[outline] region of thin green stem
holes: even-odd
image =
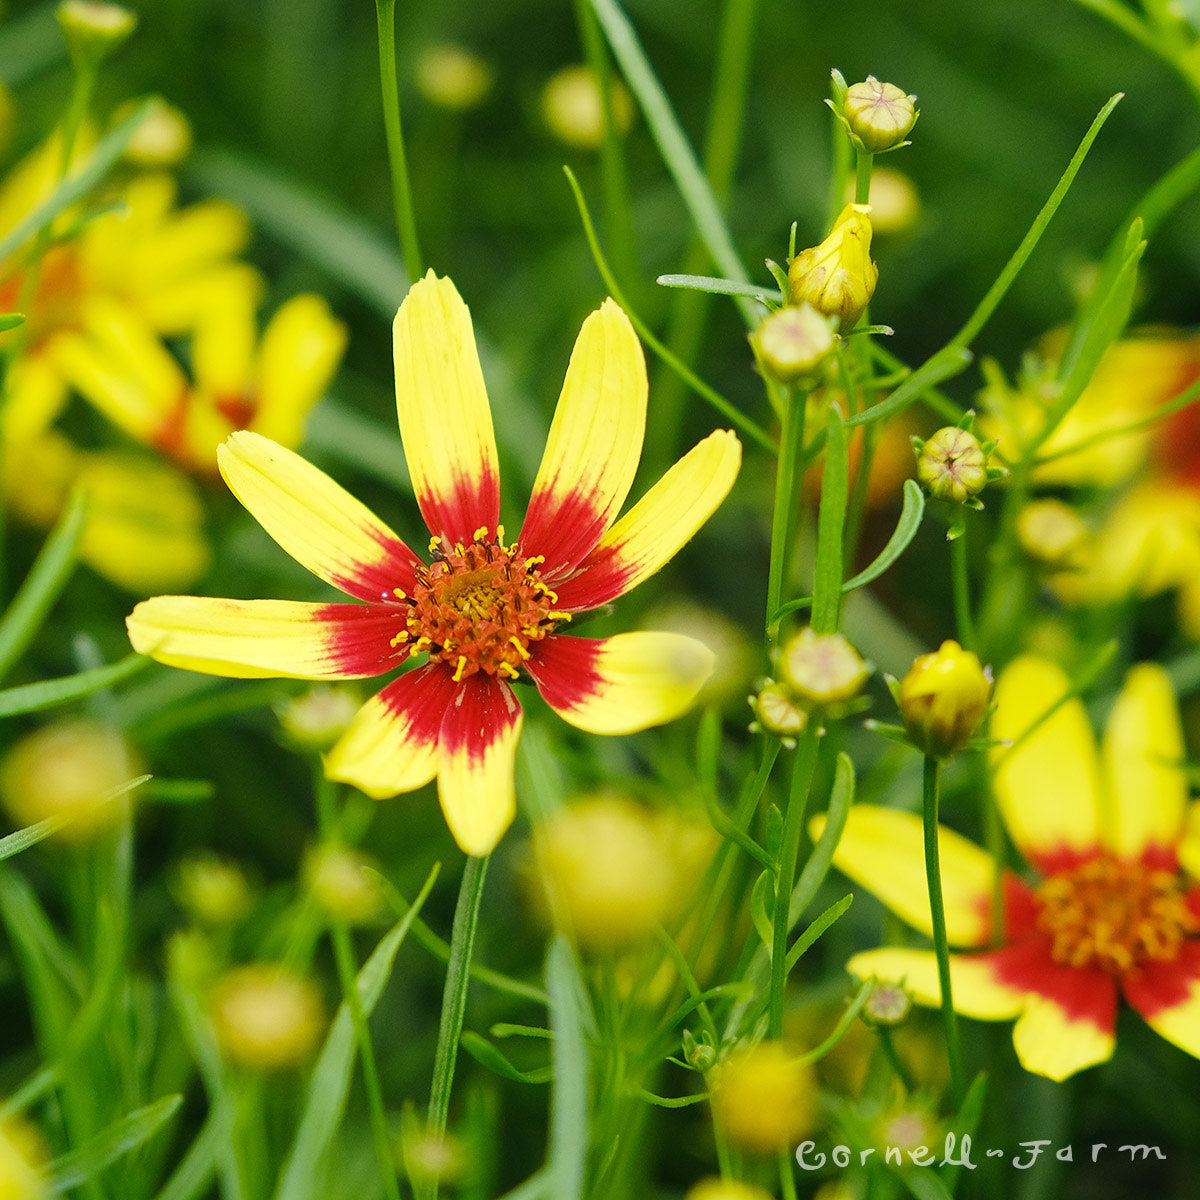
[[[437,1138],[445,1132],[458,1045],[462,1030],[473,947],[488,862],[488,857],[467,856],[452,928],[451,953],[446,978],[428,1115],[429,1132]],[[436,1200],[438,1191],[436,1176],[429,1187],[429,1200]]]
[[[923,816],[926,871],[941,999],[941,1008],[946,1035],[953,1101],[956,1107],[961,1104],[965,1094],[960,1034],[952,995],[945,913],[940,870],[938,835],[938,816],[940,773],[940,761],[927,755],[924,760],[923,781]]]
[[[960,643],[965,650],[976,650],[977,642],[971,608],[967,551],[967,535],[965,524],[960,534],[949,542],[950,548],[952,579],[952,593],[956,625]]]
[[[870,183],[873,167],[874,154],[860,149],[857,153],[856,166],[856,179],[855,200],[857,204],[869,204]]]
[[[784,996],[787,974],[787,937],[790,925],[789,909],[808,801],[815,768],[820,730],[819,722],[812,718],[800,739],[795,754],[791,784],[784,821],[774,907],[768,1030],[768,1037],[777,1038],[783,1036]]]
[[[914,1090],[914,1082],[911,1075],[897,1051],[891,1029],[881,1025],[876,1030],[880,1045],[893,1071],[907,1093],[911,1094]]]
[[[803,447],[807,397],[802,393],[789,389],[783,394],[781,444],[777,467],[767,591],[766,616],[768,638],[774,634],[774,615],[780,607],[791,548],[791,538],[797,504],[798,466]]]
[[[395,0],[376,0],[383,115],[391,176],[394,210],[401,251],[410,281],[424,275],[425,266],[418,239],[401,123],[395,49]]]
[[[778,1159],[782,1200],[797,1200],[797,1195],[794,1171],[792,1164],[792,1154],[790,1148],[785,1147],[780,1149]]]

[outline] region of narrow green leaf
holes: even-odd
[[[543,1169],[536,1173],[521,1184],[503,1195],[499,1200],[551,1200],[552,1195],[551,1188],[552,1178],[548,1169]]]
[[[68,676],[0,691],[0,718],[41,710],[82,698],[109,687],[145,669],[153,661],[135,652],[115,663]]]
[[[786,962],[789,973],[799,959],[815,942],[827,930],[847,911],[853,900],[853,894],[848,894],[831,905],[807,927],[789,950]]]
[[[915,1166],[896,1170],[892,1173],[898,1176],[915,1200],[953,1200],[952,1194],[932,1168]]]
[[[182,1103],[182,1095],[172,1095],[133,1111],[90,1138],[76,1149],[60,1157],[50,1164],[50,1193],[57,1195],[95,1177],[98,1173],[154,1136],[175,1113]]]
[[[354,1030],[348,1005],[344,1001],[340,1006],[309,1080],[304,1109],[282,1169],[274,1195],[276,1200],[306,1200],[317,1195],[319,1165],[332,1140],[344,1112],[355,1056]],[[395,956],[430,892],[438,875],[439,865],[435,865],[407,913],[382,939],[358,975],[357,986],[364,1013],[369,1016],[378,1002],[390,975]]]
[[[461,1048],[486,1068],[500,1077],[515,1082],[526,1084],[543,1084],[549,1082],[554,1076],[554,1068],[549,1066],[528,1071],[524,1071],[518,1068],[488,1040],[480,1035],[471,1031],[464,1031],[460,1040]]]
[[[848,443],[843,416],[836,404],[831,404],[828,411],[825,456],[819,511],[813,600],[812,627],[819,634],[832,634],[838,629],[843,579],[843,545],[849,485]]]
[[[774,875],[772,871],[764,870],[757,879],[751,893],[750,911],[754,927],[765,947],[770,948],[773,941],[773,923],[769,912],[774,907]]]
[[[926,392],[931,391],[940,383],[960,373],[972,362],[973,356],[968,350],[952,343],[938,351],[916,369],[885,399],[846,419],[846,426],[850,428],[877,420],[889,418],[922,398]]]
[[[204,1124],[181,1161],[153,1200],[196,1200],[206,1192],[215,1171],[220,1135],[219,1124],[210,1117]]]
[[[18,327],[25,322],[26,317],[23,313],[13,312],[15,313],[0,314],[0,332],[5,332]]]
[[[694,290],[714,294],[747,297],[763,304],[781,304],[784,298],[782,292],[775,288],[763,287],[750,283],[707,276],[683,274],[665,274],[658,277],[656,281],[661,286]]]
[[[547,955],[546,976],[550,1024],[554,1036],[548,1167],[556,1200],[582,1200],[586,1176],[586,1161],[589,1144],[589,1064],[580,1000],[584,987],[570,946],[560,934],[552,941]]]
[[[981,1071],[972,1083],[956,1118],[953,1122],[953,1128],[960,1145],[963,1137],[974,1137],[982,1118],[987,1089],[987,1075]],[[949,1192],[953,1193],[957,1180],[963,1168],[961,1162],[955,1161],[948,1164],[940,1170],[940,1177]]]
[[[810,1051],[801,1056],[803,1062],[809,1063],[817,1061],[830,1051],[839,1042],[866,1002],[874,985],[874,980],[867,980],[862,985],[828,1037]]]
[[[897,525],[887,543],[876,558],[863,570],[841,585],[843,594],[865,586],[881,576],[901,555],[911,542],[920,526],[925,508],[924,493],[915,480],[904,480],[902,509]],[[772,617],[772,624],[776,623],[786,614],[810,606],[813,597],[805,597],[783,604]],[[1200,395],[1200,383],[1196,389]]]
[[[74,818],[68,814],[61,814],[50,817],[0,838],[0,861],[7,859],[38,843],[70,823]],[[131,791],[152,778],[149,774],[143,774],[108,792],[100,803],[110,802]]]
[[[789,903],[789,922],[794,924],[815,896],[829,871],[837,845],[840,840],[855,795],[855,774],[852,760],[843,752],[838,755],[825,826],[795,885]]]
[[[99,141],[78,172],[65,178],[45,202],[0,239],[0,261],[8,258],[28,240],[46,228],[62,213],[80,200],[99,184],[122,156],[138,128],[161,102],[152,97],[143,101]]]
[[[710,1097],[708,1092],[682,1097],[674,1098],[662,1097],[639,1087],[637,1095],[644,1101],[658,1107],[669,1109],[679,1109],[707,1101]]]

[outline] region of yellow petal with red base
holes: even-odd
[[[320,470],[295,453],[257,434],[240,430],[218,449],[219,469],[234,494],[282,548],[314,574],[351,595],[371,601],[395,601],[395,589],[411,590],[417,558],[401,539],[363,505]]]
[[[1131,668],[1109,718],[1101,750],[1109,784],[1108,796],[1111,807],[1111,825],[1104,826],[1105,842],[1116,854],[1129,858],[1146,856],[1172,870],[1176,864],[1176,848],[1184,822],[1187,799],[1187,779],[1181,767],[1185,754],[1177,697],[1166,671],[1154,664],[1141,664]]]
[[[414,491],[429,530],[452,544],[471,541],[476,530],[484,526],[494,533],[499,517],[499,470],[492,421],[469,312],[450,279],[439,279],[431,271],[412,286],[393,323],[396,394],[400,430]]]
[[[629,512],[615,524],[583,562],[577,574],[555,586],[559,608],[578,612],[601,605],[628,591],[661,568],[689,540],[725,498],[736,479],[741,460],[741,445],[732,431],[717,431],[702,441],[670,469]]]
[[[834,864],[854,881],[864,886],[913,927],[932,936],[932,925],[924,860],[924,836],[921,818],[910,812],[870,805],[853,805],[834,855]],[[989,927],[989,903],[995,867],[991,857],[968,840],[943,826],[939,828],[938,845],[948,938],[951,945],[980,946],[987,939]],[[819,837],[826,819],[819,816],[809,823],[813,838]]]
[[[481,857],[490,853],[513,820],[516,809],[514,778],[516,747],[522,724],[521,708],[507,683],[481,672],[462,681],[446,710],[439,735],[438,758],[438,792],[445,819],[459,847],[467,854]]]
[[[994,788],[1008,831],[1026,858],[1048,874],[1096,850],[1100,837],[1098,814],[1101,785],[1094,737],[1082,704],[1076,698],[1065,702],[1027,737],[1022,735],[1069,691],[1069,680],[1056,664],[1031,655],[1016,659],[1002,673],[996,685],[991,731],[993,738],[1014,740],[1013,747],[996,747],[990,752]]]
[[[1033,993],[1027,999],[1024,1010],[1014,1026],[1013,1040],[1018,1059],[1026,1070],[1060,1081],[1081,1070],[1105,1061],[1111,1057],[1115,1043],[1113,1024],[1103,1027],[1089,1020],[1074,1018],[1056,1001]],[[1114,993],[1112,1019],[1115,1023],[1115,986],[1110,983]]]
[[[626,734],[675,719],[688,709],[715,666],[715,656],[703,643],[681,634],[641,631],[600,639],[555,636],[537,644],[526,666],[544,699],[566,722],[596,734]]]
[[[1177,957],[1170,961],[1152,961],[1144,964],[1140,970],[1126,978],[1123,988],[1126,999],[1160,1035],[1194,1056],[1200,1057],[1200,942],[1193,940],[1185,943]],[[1198,903],[1193,905],[1193,912],[1200,908]]]
[[[133,648],[167,665],[233,678],[347,679],[375,676],[399,664],[405,656],[390,645],[401,622],[395,611],[380,605],[322,604],[277,600],[241,600],[188,596],[159,596],[139,603],[125,621]]]
[[[618,514],[634,479],[644,439],[647,396],[646,369],[640,345],[625,313],[610,299],[586,319],[574,349],[520,537],[523,552],[544,556],[543,576],[551,583],[576,566],[595,546]]]
[[[983,1020],[1010,1020],[1021,1012],[1025,1003],[1024,993],[999,981],[985,956],[952,955],[950,959],[951,989],[955,1010],[966,1016]],[[856,954],[847,964],[847,971],[861,979],[874,978],[904,984],[917,1002],[927,1006],[939,1006],[941,994],[935,954],[931,950],[882,949]]]
[[[444,665],[431,664],[399,676],[363,705],[341,738],[325,757],[324,768],[328,778],[351,784],[373,798],[382,799],[423,786],[434,778],[438,768],[438,742],[442,720],[459,688]]]

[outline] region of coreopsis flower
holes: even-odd
[[[936,652],[919,656],[899,684],[898,701],[902,719],[909,736],[924,753],[940,758],[950,757],[963,748],[974,733],[986,711],[991,694],[992,678],[990,668],[984,668],[975,653],[963,650],[954,640],[946,640]]]
[[[632,484],[643,438],[647,387],[642,352],[628,320],[611,300],[590,316],[579,334],[521,533],[509,543],[499,523],[500,494],[495,437],[468,310],[450,281],[430,274],[413,286],[395,318],[394,342],[399,425],[414,489],[431,537],[427,563],[364,506],[301,457],[255,432],[237,432],[218,450],[219,467],[231,489],[277,542],[312,572],[364,604],[162,596],[139,604],[127,621],[134,648],[170,665],[231,677],[364,678],[411,665],[366,704],[325,759],[326,773],[381,799],[437,780],[442,808],[458,844],[470,854],[488,854],[515,815],[513,765],[523,714],[511,683],[528,678],[564,720],[591,732],[619,735],[672,719],[686,710],[714,665],[711,651],[687,636],[643,631],[596,639],[563,635],[572,615],[607,604],[659,569],[693,534],[729,492],[740,464],[740,444],[730,431],[715,431],[684,457],[622,519],[613,522]]]
[[[806,302],[826,317],[838,317],[840,331],[848,332],[858,320],[873,296],[878,277],[878,268],[870,257],[872,229],[869,205],[847,204],[839,216],[827,238],[817,246],[803,250],[789,263],[787,304],[798,305]]]
[[[1165,671],[1149,664],[1132,667],[1112,711],[1099,754],[1081,702],[1069,699],[1028,732],[1066,693],[1070,684],[1060,667],[1030,655],[1011,663],[998,680],[992,733],[1014,744],[991,751],[995,793],[1008,833],[1035,873],[1028,879],[1003,870],[1004,928],[993,932],[989,916],[992,881],[999,864],[967,840],[943,827],[939,837],[949,940],[963,952],[950,955],[954,1007],[967,1016],[996,1020],[1015,1019],[1014,1046],[1025,1069],[1058,1080],[1111,1057],[1120,996],[1164,1038],[1200,1057],[1200,890],[1191,876],[1200,852],[1200,830],[1188,833],[1186,780],[1178,705]],[[916,929],[931,933],[919,817],[906,812],[862,804],[853,808],[834,861]],[[920,1004],[937,1005],[941,999],[933,950],[881,949],[858,954],[847,965],[853,975],[902,981]]]
[[[711,1093],[710,1098],[715,1122],[732,1142],[747,1151],[764,1155],[794,1147],[815,1125],[817,1117],[817,1086],[814,1068],[804,1061],[795,1047],[778,1040],[766,1040],[737,1047],[713,1069],[710,1075]]]

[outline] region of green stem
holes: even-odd
[[[873,153],[859,150],[857,154],[855,204],[869,204],[870,184],[873,166]]]
[[[806,395],[788,388],[783,397],[781,443],[777,467],[766,606],[767,634],[770,638],[774,632],[773,616],[780,607],[789,557],[795,509],[797,505],[798,465],[803,447],[806,410]]]
[[[816,761],[820,728],[818,720],[811,719],[796,748],[791,785],[784,822],[774,904],[768,1037],[781,1038],[783,1030],[784,1000],[787,972],[787,937],[790,925],[789,908],[807,807]]]
[[[395,50],[395,0],[376,0],[383,115],[392,183],[393,203],[401,251],[410,280],[416,280],[424,274],[425,266],[418,239],[401,124]]]
[[[968,650],[975,650],[977,642],[971,610],[967,553],[967,532],[964,524],[962,532],[950,542],[953,602],[957,629],[961,646]]]
[[[444,1134],[447,1123],[451,1090],[458,1046],[463,1024],[471,960],[488,858],[467,856],[452,928],[451,953],[445,985],[428,1116],[429,1132],[437,1138]],[[429,1189],[430,1200],[437,1199],[438,1183],[435,1177]]]
[[[956,1012],[953,1005],[945,915],[940,869],[938,837],[938,815],[940,772],[940,761],[927,755],[924,760],[923,783],[923,816],[926,871],[938,974],[950,1072],[952,1097],[956,1107],[961,1104],[965,1095],[961,1045]]]
[[[778,1159],[782,1200],[797,1200],[795,1176],[792,1164],[792,1154],[790,1148],[780,1148]]]
[[[893,1071],[908,1095],[916,1089],[911,1075],[897,1051],[891,1029],[881,1025],[876,1030],[880,1045]]]

